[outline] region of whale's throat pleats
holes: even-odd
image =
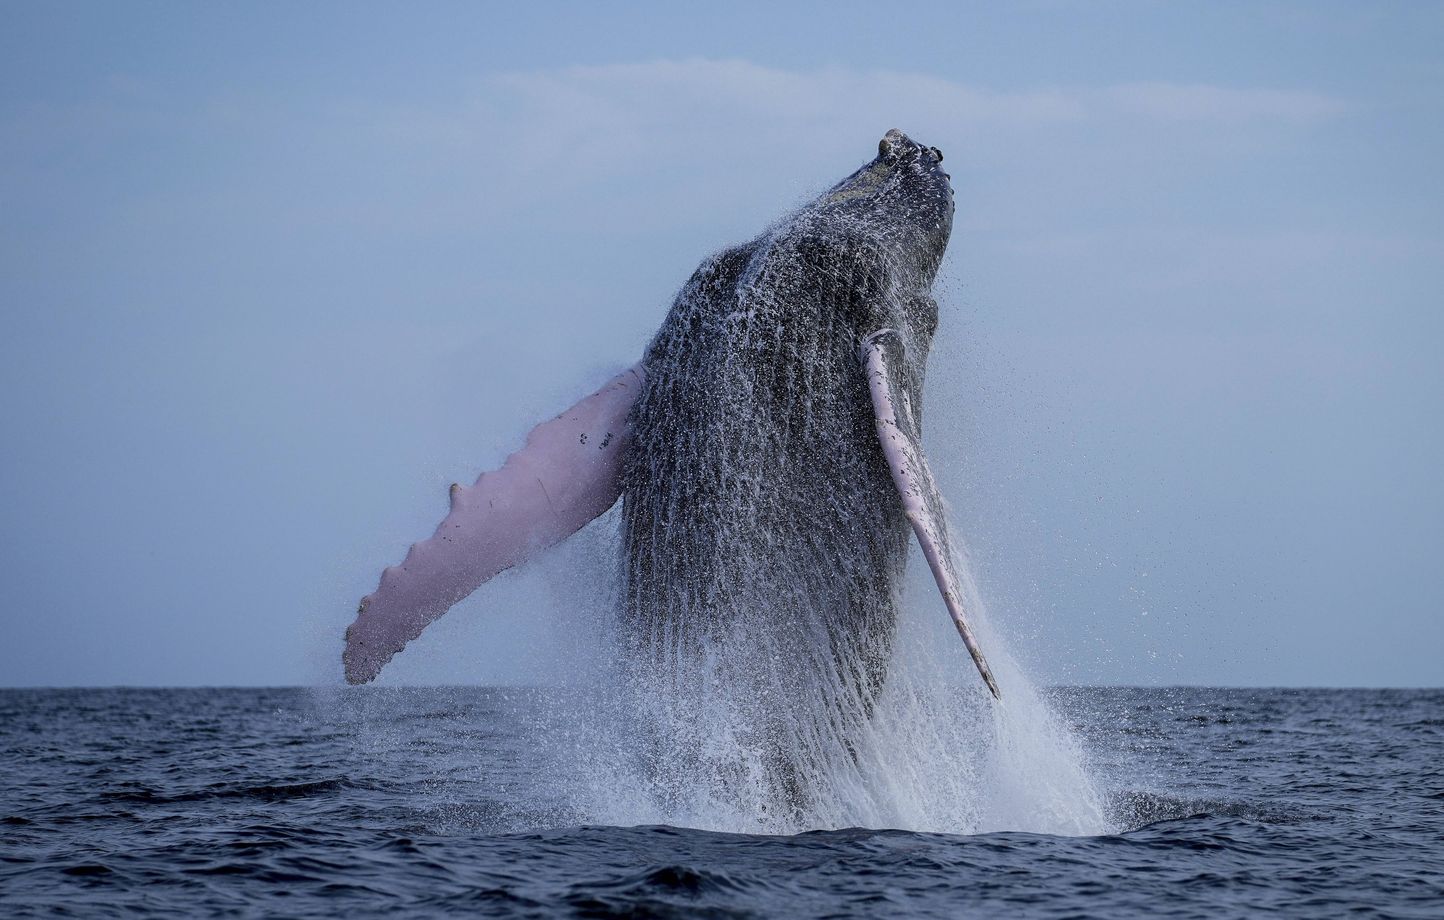
[[[636,670],[681,690],[673,699],[685,708],[689,688],[713,695],[695,704],[713,706],[720,692],[757,735],[755,743],[787,750],[777,768],[792,777],[811,752],[822,757],[868,715],[887,674],[909,529],[878,442],[866,381],[856,355],[860,331],[888,297],[884,267],[873,254],[838,239],[800,233],[725,252],[701,267],[681,292],[643,362],[648,379],[631,415],[632,445],[623,467],[624,633]]]

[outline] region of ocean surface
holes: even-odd
[[[639,790],[598,785],[584,746],[559,759],[556,691],[499,689],[365,689],[0,690],[0,916],[190,916],[220,914],[288,916],[441,915],[635,917],[856,916],[1221,917],[1261,914],[1306,917],[1444,917],[1444,690],[1058,689],[1041,695],[1072,738],[1101,807],[1103,824],[1082,835],[1007,827],[1036,823],[1028,811],[973,809],[974,833],[857,826],[776,835],[681,827],[588,810],[588,801],[633,801]]]

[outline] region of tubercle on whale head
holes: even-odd
[[[939,164],[943,159],[942,151],[935,147],[926,147],[914,141],[898,129],[894,128],[889,130],[880,141],[878,157],[892,164],[905,156],[926,156]]]

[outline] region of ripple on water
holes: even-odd
[[[854,828],[776,836],[722,833],[663,826],[589,826],[533,752],[534,700],[520,691],[420,691],[350,709],[304,691],[0,691],[0,903],[6,916],[47,915],[62,905],[77,913],[144,915],[226,912],[315,916],[386,911],[514,916],[956,916],[961,912],[1006,916],[1215,917],[1267,911],[1286,916],[1444,917],[1444,771],[1444,693],[1437,691],[1283,691],[1098,689],[1058,691],[1053,701],[1079,735],[1119,833],[1079,837],[1011,832],[971,835]]]

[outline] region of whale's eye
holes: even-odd
[[[943,154],[939,148],[935,147],[932,147],[928,149],[933,153],[939,163],[943,161]]]

